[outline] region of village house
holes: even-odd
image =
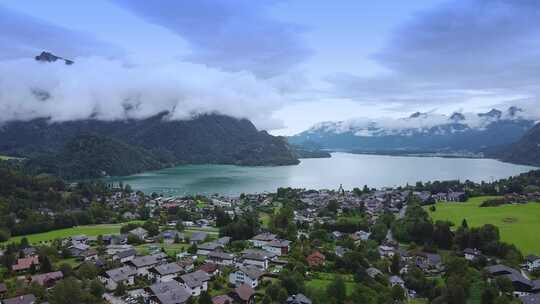
[[[98,253],[96,249],[91,248],[85,251],[80,254],[80,258],[84,261],[94,261],[98,259]]]
[[[103,283],[108,290],[115,290],[120,282],[126,286],[130,286],[134,284],[134,279],[137,272],[136,270],[127,266],[117,268],[106,271],[103,275],[99,276],[100,281]]]
[[[189,256],[184,257],[180,258],[179,258],[177,262],[186,272],[191,272],[194,268],[194,258]]]
[[[231,254],[224,252],[210,252],[207,257],[207,260],[219,265],[226,266],[232,266],[234,263],[234,256]]]
[[[420,252],[416,254],[416,266],[420,268],[423,271],[428,274],[438,274],[442,272],[443,268],[442,259],[440,255],[431,253],[424,252]]]
[[[262,233],[255,236],[250,240],[249,241],[253,246],[257,248],[261,248],[265,245],[272,241],[278,240],[277,235],[270,233],[264,232],[266,233]]]
[[[189,291],[192,296],[199,296],[203,292],[208,290],[208,281],[210,280],[210,276],[206,272],[198,270],[194,272],[182,275],[181,275],[179,280],[182,285]]]
[[[262,249],[275,254],[278,256],[285,255],[287,255],[290,249],[290,244],[291,242],[287,240],[273,240],[262,246]]]
[[[148,274],[149,278],[154,279],[158,282],[165,282],[173,280],[185,270],[176,263],[167,263],[150,268]]]
[[[147,238],[148,234],[148,231],[145,229],[141,227],[138,227],[128,232],[128,234],[135,236],[141,240],[143,240],[143,241]]]
[[[209,242],[201,244],[197,246],[197,254],[200,255],[206,256],[210,253],[212,252],[221,251],[224,249],[224,245],[215,241],[213,242]]]
[[[300,293],[298,294],[289,296],[287,299],[285,303],[288,304],[312,304],[312,301],[304,295]]]
[[[15,272],[21,272],[29,270],[30,270],[33,264],[36,269],[40,268],[39,267],[39,258],[36,256],[29,256],[31,257],[22,258],[18,259],[16,263],[12,266],[12,270]]]
[[[246,304],[254,304],[255,302],[255,291],[251,287],[246,284],[243,284],[234,289],[234,291],[230,293],[232,297],[235,301],[235,303]]]
[[[37,298],[32,294],[25,294],[27,295],[23,295],[12,298],[6,299],[1,301],[2,304],[33,304],[37,303]]]
[[[149,304],[182,304],[187,303],[190,297],[191,297],[191,293],[183,286],[178,281],[172,280],[173,281],[161,282],[152,285],[145,290],[151,296],[147,299]]]
[[[390,283],[392,287],[397,285],[404,289],[405,289],[405,283],[403,279],[401,277],[397,276],[394,275],[389,278],[389,283]]]
[[[485,271],[489,274],[492,279],[494,279],[497,277],[502,276],[506,278],[511,281],[514,289],[513,294],[517,297],[522,297],[527,296],[531,294],[536,294],[540,293],[540,280],[530,280],[524,276],[520,271],[504,265],[496,265],[485,267]]]
[[[112,260],[115,261],[119,260],[121,263],[125,263],[129,261],[131,261],[135,258],[137,253],[135,249],[131,248],[126,250],[120,251],[116,253],[112,256]]]
[[[240,263],[244,265],[250,265],[255,266],[261,268],[265,270],[268,269],[270,260],[275,258],[277,256],[273,253],[262,250],[245,250],[242,255],[240,259]]]
[[[174,230],[166,230],[161,233],[161,239],[162,237],[164,243],[167,244],[171,244],[175,243],[176,240],[181,241],[181,242],[185,240],[185,236],[184,234]]]
[[[210,277],[213,277],[220,274],[220,272],[219,268],[217,264],[207,262],[201,266],[200,266],[198,270],[206,272]]]
[[[309,266],[312,267],[316,267],[321,266],[325,264],[326,257],[321,253],[319,251],[315,251],[306,258],[306,260]]]
[[[260,277],[265,273],[261,269],[253,266],[240,266],[233,272],[229,273],[229,282],[235,286],[239,286],[243,284],[246,284],[252,288],[256,288],[259,284]]]
[[[159,254],[154,254],[156,255],[143,256],[134,258],[134,259],[127,262],[125,264],[136,269],[137,275],[142,276],[147,276],[148,274],[149,269],[163,263],[164,262],[164,258],[163,256]]]
[[[195,232],[191,235],[190,240],[190,244],[200,244],[206,240],[208,236],[208,234],[204,232]]]
[[[539,269],[540,269],[540,257],[535,255],[530,255],[526,257],[525,260],[526,269],[531,272],[536,270]]]
[[[475,248],[467,248],[463,250],[463,252],[465,259],[469,261],[473,261],[482,256],[481,251]]]
[[[228,295],[217,295],[219,296],[214,296],[212,299],[212,304],[229,304],[234,303],[234,299]]]
[[[379,255],[382,257],[393,257],[395,253],[395,248],[390,246],[385,245],[381,245],[378,247]]]
[[[60,270],[55,272],[51,272],[43,274],[33,275],[30,279],[30,283],[36,283],[41,286],[48,288],[53,287],[57,281],[63,279],[63,274]]]

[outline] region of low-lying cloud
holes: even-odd
[[[145,118],[164,111],[171,111],[171,119],[188,119],[200,113],[218,113],[241,118],[250,118],[260,129],[271,129],[281,127],[280,122],[271,119],[269,113],[282,106],[283,100],[277,89],[248,72],[226,72],[193,63],[174,61],[156,65],[126,65],[122,61],[97,57],[76,57],[74,65],[66,65],[60,61],[52,63],[39,62],[33,59],[0,60],[0,121],[19,120],[27,120],[40,117],[49,117],[54,121],[63,121],[90,118],[109,120],[132,118]]]

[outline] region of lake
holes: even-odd
[[[534,169],[534,167],[510,164],[490,159],[479,159],[366,155],[343,153],[332,153],[332,158],[310,159],[302,159],[300,164],[296,166],[264,167],[244,167],[229,165],[186,165],[123,177],[106,179],[111,182],[122,182],[146,193],[156,192],[168,196],[191,194],[209,194],[216,193],[234,195],[241,193],[258,193],[268,191],[274,191],[279,187],[294,187],[312,189],[337,189],[341,183],[346,190],[367,185],[371,187],[390,187],[416,183],[417,181],[454,180],[490,181],[515,175]]]

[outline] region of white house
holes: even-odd
[[[285,255],[287,255],[290,249],[290,244],[291,242],[287,240],[273,240],[262,246],[262,249],[275,254],[278,256]]]
[[[265,272],[260,269],[253,266],[241,266],[234,272],[230,273],[229,278],[229,282],[235,286],[239,286],[243,284],[246,284],[252,288],[256,288],[258,286],[260,278]]]
[[[132,260],[127,262],[126,265],[130,266],[136,269],[137,275],[142,276],[148,276],[149,272],[148,274],[149,269],[163,263],[164,260],[161,255],[157,254],[155,255],[151,255],[147,256],[137,257]]]
[[[107,271],[101,276],[99,276],[100,281],[103,283],[108,290],[115,290],[120,282],[127,286],[134,285],[134,279],[136,274],[136,270],[127,266],[118,268]]]
[[[185,270],[181,266],[176,263],[168,263],[153,267],[149,269],[149,277],[156,280],[156,282],[165,282],[174,280],[179,275]]]
[[[254,247],[256,247],[260,248],[272,241],[278,240],[277,235],[270,233],[261,233],[261,234],[254,236],[250,241]]]
[[[194,272],[186,274],[180,276],[180,281],[181,285],[185,287],[191,294],[193,296],[199,296],[203,292],[208,290],[208,281],[210,280],[210,276],[206,272],[198,270]]]
[[[232,266],[234,263],[234,256],[231,254],[224,252],[210,252],[207,257],[207,260],[211,261],[216,264],[226,266]]]
[[[466,260],[471,261],[475,260],[479,257],[481,256],[481,251],[475,248],[465,248],[463,252]]]
[[[265,270],[268,269],[269,263],[270,260],[275,258],[276,254],[267,251],[261,250],[245,250],[241,258],[241,264],[255,266],[261,268]]]
[[[536,269],[540,269],[540,257],[535,255],[530,255],[526,257],[526,267],[528,271],[535,271]]]

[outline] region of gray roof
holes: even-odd
[[[116,282],[120,282],[126,280],[131,276],[135,275],[136,274],[136,270],[130,267],[126,266],[118,268],[107,271],[106,270],[106,275],[112,280]]]
[[[210,276],[206,272],[198,270],[197,271],[180,276],[181,280],[189,287],[192,288],[192,289],[203,285],[203,283],[210,280]]]
[[[230,260],[234,259],[234,256],[232,254],[224,252],[211,252],[208,254],[208,258],[214,258],[226,260]]]
[[[154,295],[159,301],[162,304],[181,304],[185,303],[189,299],[191,295],[189,291],[185,288],[178,282],[173,280],[173,281],[158,283],[150,286],[149,288]]]
[[[521,302],[524,304],[539,304],[540,302],[540,294],[530,294],[532,295],[525,296],[520,298]]]
[[[519,274],[520,272],[512,268],[505,265],[499,264],[497,265],[496,265],[485,267],[486,272],[487,271],[491,274],[513,274],[517,273]]]
[[[224,246],[223,244],[216,242],[208,242],[206,243],[200,244],[197,248],[200,250],[214,251],[215,250],[218,248],[223,248]]]
[[[286,304],[311,304],[312,302],[311,300],[304,295],[300,293],[298,294],[287,297]]]
[[[277,237],[275,234],[269,233],[262,233],[257,235],[252,238],[253,240],[266,241],[271,241],[277,239]]]
[[[191,241],[203,241],[207,238],[208,234],[205,232],[195,232],[191,235],[190,240]]]
[[[276,254],[263,250],[258,250],[248,249],[241,252],[243,253],[242,258],[245,259],[257,260],[261,261],[264,260],[271,259],[277,256]]]
[[[159,263],[161,257],[160,257],[156,255],[149,255],[151,256],[146,256],[138,257],[129,262],[138,268],[151,266]]]
[[[396,275],[389,277],[389,282],[395,284],[403,284],[404,282],[402,278],[398,276],[394,276]]]
[[[166,275],[179,273],[183,271],[184,270],[181,266],[176,263],[167,263],[169,264],[165,264],[157,266],[153,268],[152,267],[152,271],[157,273],[161,275]]]
[[[35,303],[36,299],[36,297],[32,294],[26,294],[28,295],[24,295],[8,299],[3,300],[3,302],[1,303],[8,304],[26,304]]]
[[[255,280],[261,277],[265,272],[258,268],[254,266],[242,266],[238,268],[238,271],[241,271],[253,280]]]
[[[130,249],[126,250],[119,252],[115,254],[120,259],[132,256],[135,256],[137,252],[136,251],[135,249]]]
[[[373,278],[377,276],[378,275],[382,275],[382,272],[376,268],[373,267],[369,267],[371,268],[366,269],[367,274],[371,277]]]

